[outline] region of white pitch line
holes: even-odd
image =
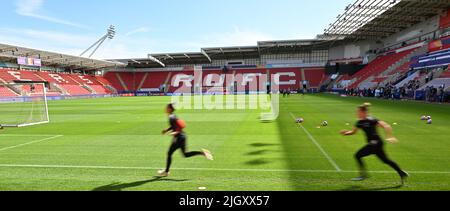
[[[53,135],[37,134],[0,134],[0,137],[45,137],[56,136],[58,135]]]
[[[116,170],[114,169],[123,170],[159,170],[162,168],[148,167],[134,167],[112,166],[83,166],[61,165],[29,165],[7,164],[0,164],[0,167],[5,167],[28,168],[57,168],[80,169],[103,169]],[[171,168],[174,170],[198,171],[233,171],[256,172],[291,172],[322,173],[327,172],[332,173],[336,171],[332,170],[300,170],[278,169],[238,169],[216,168]]]
[[[337,164],[322,147],[309,132],[304,126],[300,124],[301,128],[302,128],[309,138],[316,146],[322,153],[327,159],[330,163],[336,170],[336,171],[341,172],[342,170]],[[294,120],[296,119],[295,115],[292,113],[290,113],[290,114]]]
[[[8,164],[0,164],[0,168],[39,168],[72,169],[93,169],[116,170],[158,170],[162,168],[148,167],[134,167],[112,166],[83,166],[61,165],[30,165]],[[237,169],[215,168],[173,168],[173,170],[188,171],[226,171],[233,172],[231,171],[248,172],[289,172],[310,173],[359,173],[359,171],[353,171],[341,170],[340,172],[336,172],[335,170],[305,170],[297,169],[299,170],[281,169]],[[450,172],[440,171],[409,171],[409,173],[414,174],[450,174]],[[369,173],[386,174],[396,174],[396,171],[369,171]]]
[[[9,147],[2,148],[1,147],[0,152],[5,151],[7,150],[16,148],[37,143],[50,140],[58,138],[64,136],[62,135],[56,135],[51,137],[38,140],[29,142],[22,144],[17,145]]]

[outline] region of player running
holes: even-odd
[[[181,149],[183,156],[187,158],[195,156],[205,156],[209,160],[213,160],[213,156],[208,150],[204,149],[200,152],[186,152],[186,141],[187,137],[183,130],[186,124],[180,119],[178,119],[174,113],[175,111],[173,104],[169,104],[166,108],[166,112],[169,116],[169,121],[170,127],[162,131],[163,136],[168,133],[174,137],[172,143],[168,152],[167,163],[166,169],[158,171],[158,176],[165,177],[169,176],[170,168],[172,161],[172,155],[176,150]]]
[[[393,136],[392,127],[385,122],[381,121],[369,116],[368,111],[371,105],[370,103],[366,103],[358,107],[358,116],[359,120],[356,125],[354,129],[350,131],[344,130],[340,133],[345,136],[350,136],[356,134],[358,129],[364,130],[368,141],[368,145],[361,149],[355,156],[359,166],[360,170],[360,177],[353,179],[353,181],[363,181],[369,177],[364,163],[362,159],[363,158],[371,155],[375,155],[383,162],[391,167],[396,170],[400,177],[402,186],[406,180],[409,176],[407,172],[403,171],[396,163],[389,159],[384,150],[383,147],[384,144],[380,136],[377,131],[377,127],[381,127],[385,130],[387,137],[386,141],[394,144],[399,141]]]

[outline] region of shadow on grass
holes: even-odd
[[[253,151],[245,154],[251,156],[256,156],[265,154],[269,152],[269,150],[260,150],[256,151]]]
[[[247,165],[255,166],[264,165],[270,163],[270,162],[265,159],[254,159],[256,160],[252,160],[245,163]]]
[[[278,146],[278,144],[274,144],[260,143],[252,143],[254,144],[250,144],[250,146],[255,147],[267,147],[274,146]]]
[[[395,185],[397,186],[392,186],[376,188],[364,188],[360,186],[351,186],[347,188],[339,190],[337,191],[382,191],[397,190],[403,187],[403,185]]]
[[[182,179],[171,179],[160,177],[153,177],[152,179],[148,180],[140,181],[129,183],[114,183],[104,186],[98,187],[92,190],[93,191],[121,191],[125,189],[136,187],[138,187],[149,183],[158,182],[183,182],[188,181],[190,180]]]
[[[269,163],[271,162],[264,158],[258,158],[260,159],[256,159],[245,162],[246,165],[257,166],[264,165]],[[276,152],[275,150],[263,149],[259,149],[261,150],[252,151],[245,154],[245,155],[252,156],[263,156],[268,153],[272,152]],[[249,146],[260,148],[269,147],[278,146],[278,144],[257,143],[252,143],[254,144],[249,144]]]

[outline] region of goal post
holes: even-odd
[[[0,120],[0,125],[3,127],[23,127],[36,125],[50,123],[49,115],[47,97],[47,92],[48,82],[36,81],[15,81],[12,83],[0,83],[0,113],[2,113]]]

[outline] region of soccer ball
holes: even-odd
[[[422,120],[427,120],[427,117],[426,116],[422,116],[421,119]]]
[[[427,124],[432,124],[432,122],[433,122],[431,118],[427,120]]]
[[[322,124],[322,126],[326,127],[327,125],[328,127],[328,122],[326,121],[325,120]]]
[[[304,119],[302,118],[297,118],[296,121],[297,124],[303,123],[304,121]]]
[[[427,120],[431,120],[433,118],[431,116],[427,116],[426,119]]]

